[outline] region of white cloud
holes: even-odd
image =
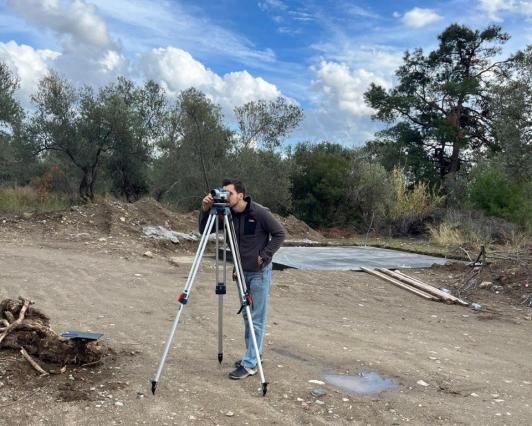
[[[321,109],[328,109],[333,115],[338,111],[353,116],[367,116],[371,114],[373,110],[365,104],[363,95],[368,89],[372,82],[388,87],[388,82],[373,73],[362,68],[351,70],[346,64],[322,61],[317,66],[313,67],[317,79],[312,82],[312,88],[318,95],[315,101]]]
[[[121,67],[125,62],[125,58],[118,52],[114,50],[108,50],[104,57],[99,60],[100,65],[101,64],[103,72],[111,72]]]
[[[199,7],[193,6],[191,1],[188,10],[184,2],[170,1],[136,0],[91,0],[97,7],[100,14],[113,21],[113,35],[120,37],[123,45],[129,52],[142,53],[155,47],[174,45],[203,57],[214,57],[237,60],[250,66],[261,67],[275,62],[275,52],[270,48],[258,49],[254,43],[240,33],[229,29],[214,22],[206,13],[202,13]]]
[[[7,0],[8,6],[25,19],[41,27],[47,28],[60,35],[60,37],[72,38],[76,44],[81,43],[101,47],[109,46],[111,42],[105,23],[96,13],[96,7],[86,3],[82,0],[74,0],[66,3],[58,0]]]
[[[141,59],[141,67],[146,77],[159,82],[173,95],[183,90],[194,87],[202,91],[215,102],[221,105],[225,114],[230,115],[233,108],[253,100],[264,99],[273,99],[281,95],[279,88],[259,77],[253,77],[248,71],[240,71],[228,73],[222,76],[215,73],[196,60],[186,51],[173,47],[153,49]]]
[[[286,4],[282,3],[284,2],[280,0],[263,0],[265,1],[260,1],[258,4],[259,8],[264,11],[268,11],[274,9],[285,10],[288,8]]]
[[[479,8],[489,16],[489,18],[495,21],[502,21],[502,18],[498,14],[501,12],[505,12],[519,14],[526,16],[532,16],[532,0],[479,0]]]
[[[379,18],[379,15],[373,12],[372,11],[359,6],[353,5],[349,5],[346,10],[349,15],[370,18],[375,19]]]
[[[0,42],[0,57],[20,79],[20,90],[17,94],[19,98],[24,104],[28,105],[30,97],[35,91],[38,85],[39,80],[46,75],[56,59],[60,56],[61,53],[46,49],[44,50],[39,50],[27,45],[20,45],[13,41],[5,43]]]
[[[443,18],[434,11],[435,10],[415,7],[409,11],[404,14],[402,21],[406,26],[416,28],[420,28],[430,24],[438,21]]]

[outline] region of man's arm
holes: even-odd
[[[210,208],[211,208],[214,202],[211,194],[207,194],[202,201],[202,206],[200,210],[199,221],[199,232],[203,234],[208,220]],[[215,232],[215,227],[214,225],[209,232],[210,233]]]
[[[281,246],[286,237],[286,232],[284,228],[273,216],[269,210],[265,209],[262,213],[262,225],[265,230],[269,233],[271,237],[268,243],[259,253],[259,255],[262,259],[264,263],[268,263],[271,261],[274,254]]]

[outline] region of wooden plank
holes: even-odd
[[[389,271],[391,276],[393,276],[397,278],[401,277],[410,281],[406,281],[406,282],[432,294],[440,295],[447,300],[466,306],[470,304],[455,296],[448,293],[442,291],[416,278],[409,276],[398,270],[394,271]],[[394,275],[392,274],[397,274],[398,276]]]
[[[454,302],[456,298],[455,297],[436,288],[422,282],[392,271],[385,268],[376,268],[376,270],[409,285],[411,285],[421,290],[434,295],[441,298],[446,301],[450,302]]]
[[[372,275],[376,276],[397,286],[413,293],[419,296],[429,300],[440,300],[435,296],[427,293],[423,291],[409,285],[403,283],[386,275],[372,269],[361,267],[361,270]]]

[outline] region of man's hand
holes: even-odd
[[[202,210],[204,211],[208,211],[213,206],[214,202],[214,200],[211,194],[209,193],[203,198],[202,203]]]
[[[264,262],[264,261],[261,256],[258,256],[257,261],[258,266],[260,267]]]

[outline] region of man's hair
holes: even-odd
[[[235,189],[237,193],[241,193],[246,194],[246,190],[244,184],[238,179],[224,179],[222,183],[222,186],[234,185]]]

